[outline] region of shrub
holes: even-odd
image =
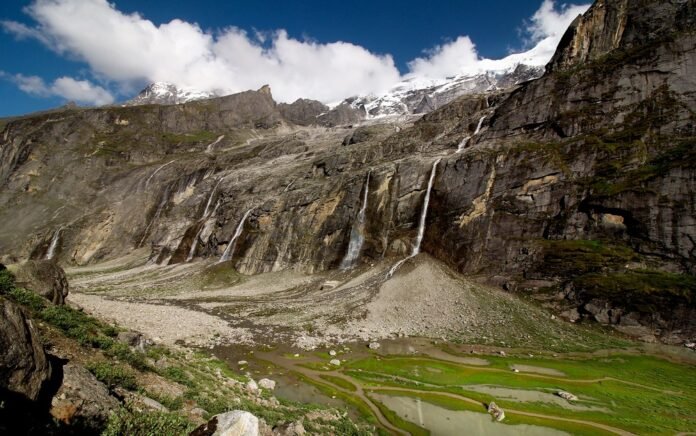
[[[101,436],[112,436],[131,435],[135,436],[188,435],[193,430],[194,425],[185,418],[175,413],[155,412],[131,412],[124,408],[120,408],[117,412],[112,413]]]
[[[13,289],[15,284],[14,277],[9,271],[5,269],[6,270],[0,270],[0,294],[5,294],[9,292],[9,291]]]
[[[119,386],[131,390],[137,389],[137,384],[135,374],[131,369],[122,365],[115,364],[108,362],[95,362],[87,365],[87,369],[94,374],[97,379],[107,385],[110,389]]]

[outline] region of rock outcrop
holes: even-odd
[[[63,375],[62,383],[58,391],[52,399],[50,413],[59,422],[72,428],[97,431],[103,427],[111,412],[116,410],[119,406],[119,402],[111,395],[105,385],[97,380],[88,370],[81,366],[69,363],[62,367]]]
[[[56,305],[62,305],[69,292],[69,284],[66,276],[64,270],[53,261],[49,260],[28,260],[17,268],[14,273],[17,285],[25,288],[34,292],[50,301]]]
[[[214,416],[208,423],[202,425],[193,431],[189,436],[259,436],[259,421],[257,417],[250,413],[245,411],[236,410]]]
[[[44,351],[42,342],[34,325],[21,308],[9,301],[0,297],[0,351],[0,400],[16,402],[18,397],[33,401],[38,400],[44,386],[50,378],[52,373],[49,361]]]

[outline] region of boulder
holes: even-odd
[[[119,332],[117,336],[117,340],[129,346],[134,348],[138,351],[144,353],[146,346],[150,345],[150,342],[142,333],[130,331],[124,332]]]
[[[189,436],[257,436],[260,434],[259,429],[259,421],[257,417],[247,411],[236,410],[214,416],[207,423],[200,426],[191,432]]]
[[[51,368],[37,331],[32,322],[21,308],[10,301],[0,298],[0,388],[16,394],[20,394],[30,400],[37,400],[44,384],[51,376]]]
[[[119,402],[109,392],[106,386],[102,383],[84,367],[69,362],[63,368],[63,381],[58,391],[52,400],[50,413],[56,420],[68,425],[91,429],[100,429],[108,418],[110,413],[119,407]]]
[[[331,359],[329,363],[332,365],[336,366],[340,366],[341,364],[340,360],[336,359]]]
[[[255,393],[259,391],[259,387],[256,381],[252,379],[250,379],[245,385],[246,389],[250,392]]]
[[[369,349],[376,350],[380,348],[380,343],[376,342],[372,342],[368,345]]]
[[[49,260],[30,260],[18,266],[14,273],[16,278],[16,284],[30,290],[47,299],[56,305],[62,305],[69,292],[69,284],[64,270],[53,261]]]
[[[556,395],[568,401],[578,401],[578,397],[575,395],[571,393],[564,391],[558,391],[557,390]]]
[[[500,422],[504,420],[505,416],[503,409],[498,406],[493,402],[491,402],[488,406],[487,410],[489,414],[491,414],[496,421]]]
[[[300,436],[306,434],[306,431],[301,421],[294,421],[296,422],[287,423],[276,425],[273,429],[273,434],[280,436]]]
[[[258,381],[258,386],[261,388],[268,390],[274,390],[277,383],[273,380],[265,378],[262,379]]]

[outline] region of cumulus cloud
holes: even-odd
[[[273,32],[266,41],[257,34],[251,36],[242,30],[231,27],[216,33],[205,32],[196,24],[176,19],[158,26],[138,14],[124,14],[105,0],[37,0],[25,9],[37,23],[36,27],[29,28],[18,23],[4,22],[3,27],[21,37],[35,37],[57,52],[75,57],[87,63],[98,77],[128,86],[140,85],[144,82],[165,81],[182,86],[223,93],[229,93],[258,88],[270,83],[276,98],[284,102],[303,97],[327,101],[335,101],[356,93],[381,92],[400,79],[391,55],[378,55],[352,43],[338,42],[323,44],[290,38],[284,30]]]
[[[270,85],[277,100],[289,102],[299,98],[312,98],[328,103],[339,101],[348,96],[359,94],[380,94],[403,79],[389,54],[375,54],[360,46],[347,42],[322,43],[292,38],[283,30],[250,34],[239,28],[231,27],[216,31],[205,31],[196,24],[177,19],[157,25],[137,13],[125,14],[106,0],[35,0],[24,10],[35,22],[33,26],[11,21],[0,22],[4,30],[24,39],[33,38],[60,54],[86,63],[95,79],[124,94],[132,93],[145,83],[160,81],[173,83],[179,86],[224,94],[259,88],[266,83]],[[527,24],[526,40],[535,47],[501,60],[491,60],[480,57],[473,42],[466,35],[427,51],[424,56],[410,61],[407,76],[439,78],[462,73],[473,73],[488,69],[503,69],[520,62],[541,65],[547,62],[566,27],[575,16],[585,10],[587,6],[555,6],[553,0],[545,0]],[[26,89],[41,89],[45,95],[80,95],[83,101],[108,101],[113,98],[105,89],[89,82],[62,78],[49,85],[31,84],[28,79],[39,79],[21,76]]]
[[[563,34],[573,20],[589,8],[590,4],[578,5],[570,5],[564,4],[557,8],[553,0],[544,0],[540,7],[531,18],[524,30],[524,36],[526,44],[532,47],[526,51],[512,54],[502,59],[494,60],[480,57],[474,44],[469,37],[461,36],[451,42],[444,44],[426,52],[425,57],[415,59],[409,63],[410,76],[437,79],[457,74],[466,73],[472,74],[485,71],[499,71],[514,67],[520,63],[537,66],[543,66],[550,60]]]
[[[51,84],[45,83],[43,79],[37,76],[25,76],[20,74],[10,75],[2,72],[1,76],[12,81],[23,91],[29,94],[45,97],[57,96],[65,99],[87,104],[100,105],[110,104],[114,101],[114,97],[105,89],[86,80],[78,80],[68,77],[61,77],[57,79]]]

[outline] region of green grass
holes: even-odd
[[[132,411],[122,408],[116,412],[111,414],[104,431],[101,436],[117,436],[126,435],[149,436],[162,436],[160,435],[183,436],[188,435],[196,426],[179,414],[162,412],[146,412]]]
[[[494,400],[502,407],[553,416],[586,420],[613,426],[639,433],[671,433],[696,430],[696,417],[692,412],[696,407],[696,368],[648,356],[621,355],[608,358],[576,359],[518,358],[486,357],[491,363],[490,367],[479,368],[430,359],[397,357],[393,358],[369,358],[351,362],[347,366],[346,374],[372,387],[406,387],[427,392],[450,392],[484,403]],[[490,385],[510,388],[550,392],[565,390],[585,398],[592,398],[591,404],[607,409],[610,413],[594,410],[574,411],[552,403],[534,402],[522,402],[497,398],[487,394],[467,389],[470,385]],[[564,373],[564,377],[514,373],[509,368],[511,364],[523,364],[555,369]]]
[[[87,369],[94,374],[97,379],[112,389],[116,387],[122,387],[129,390],[133,390],[138,387],[136,379],[135,372],[127,366],[110,362],[94,362],[87,365]]]
[[[321,374],[320,377],[321,378],[339,387],[351,392],[355,392],[357,389],[354,384],[342,378],[326,374]]]

